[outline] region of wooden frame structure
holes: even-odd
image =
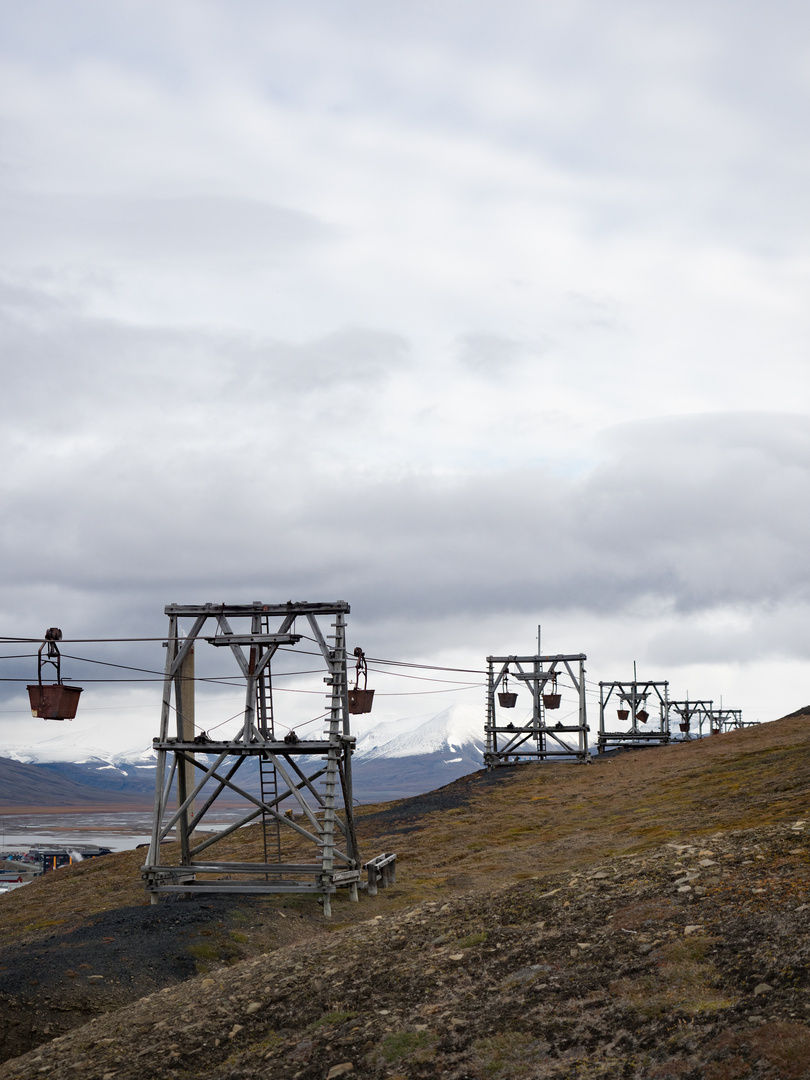
[[[555,757],[574,758],[581,761],[590,760],[585,689],[585,654],[557,655],[539,655],[488,657],[484,764],[488,770],[522,760],[544,760]],[[543,698],[549,683],[556,692],[558,678],[571,683],[577,695],[576,719],[574,723],[550,722]],[[527,689],[531,696],[531,715],[526,719],[506,722],[496,703],[499,687],[504,689],[510,677],[517,686]],[[575,738],[574,747],[562,738],[566,734]]]
[[[598,752],[627,745],[667,744],[670,740],[669,719],[670,703],[668,697],[668,681],[639,680],[635,678],[629,681],[599,682],[600,700]],[[606,711],[611,698],[617,707],[617,714],[624,711],[625,717],[616,715],[621,723],[630,722],[628,730],[607,730]],[[650,704],[658,703],[658,717],[650,717],[647,707],[648,699]]]
[[[711,710],[710,717],[710,729],[713,734],[723,733],[731,730],[740,729],[745,726],[742,719],[742,709],[731,709],[721,706]]]
[[[687,699],[680,701],[670,701],[670,710],[678,719],[679,734],[675,736],[681,741],[688,741],[696,738],[700,739],[704,738],[704,724],[708,724],[708,732],[712,732],[715,726],[712,721],[713,707],[713,701],[704,699],[691,700]],[[697,724],[697,733],[695,734],[693,724]]]
[[[322,895],[325,916],[331,914],[331,897],[338,886],[348,886],[351,900],[357,900],[360,865],[352,813],[351,757],[354,744],[349,725],[345,625],[348,603],[290,603],[167,605],[169,624],[160,734],[152,743],[157,752],[156,793],[152,834],[147,859],[141,871],[154,904],[162,893],[228,892],[233,893],[314,893]],[[293,647],[304,637],[314,642],[324,661],[327,703],[326,728],[321,738],[299,739],[293,730],[281,739],[275,730],[270,662],[281,647]],[[194,647],[203,641],[232,655],[245,682],[245,710],[238,733],[231,739],[212,739],[194,732]],[[251,821],[262,824],[263,860],[255,863],[227,862],[204,855],[211,847]],[[210,832],[196,831],[210,824],[212,809],[223,794],[242,800],[238,821]],[[307,862],[285,863],[282,858],[282,838],[293,832],[313,848],[313,857]],[[161,843],[175,827],[180,844],[180,861],[164,862]],[[258,762],[258,795],[236,776],[248,762]],[[319,622],[330,617],[332,634],[324,633]],[[281,808],[285,801],[297,811],[296,817]],[[192,623],[182,632],[181,622]]]

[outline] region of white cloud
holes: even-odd
[[[540,618],[607,667],[633,655],[677,672],[745,687],[737,662],[784,664],[792,688],[805,645],[808,449],[808,279],[806,10],[795,4],[763,16],[757,4],[641,4],[411,3],[405,6],[229,3],[108,5],[84,0],[0,12],[0,225],[0,360],[4,385],[2,563],[4,630],[32,634],[60,621],[84,636],[161,633],[163,603],[173,600],[346,597],[369,651],[465,661],[531,635]]]

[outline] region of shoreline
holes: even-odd
[[[30,815],[75,814],[106,813],[137,812],[152,812],[154,804],[152,800],[141,802],[109,803],[84,805],[56,806],[34,806],[0,807],[0,818],[9,816]]]
[[[151,797],[147,800],[142,802],[120,802],[63,806],[57,805],[44,806],[40,804],[35,806],[6,807],[0,806],[0,820],[4,817],[24,815],[85,814],[134,813],[147,813],[151,816],[154,810],[154,801]],[[226,811],[237,810],[241,808],[241,803],[220,803],[221,808]]]

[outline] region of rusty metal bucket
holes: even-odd
[[[550,694],[542,694],[544,707],[548,710],[554,710],[559,708],[561,703],[561,695],[557,693]]]
[[[370,713],[372,709],[374,690],[355,688],[348,691],[349,709],[349,714],[357,714]]]
[[[629,710],[625,709],[618,709],[617,712],[618,719],[623,721],[629,719]]]
[[[513,708],[516,706],[517,698],[517,693],[515,692],[504,691],[498,693],[499,704],[504,708]]]
[[[688,732],[690,728],[690,724],[687,722],[683,722],[679,724],[680,731],[684,732]]]
[[[649,718],[649,713],[645,710],[639,710],[636,715],[637,721],[643,724],[646,724]]]
[[[75,687],[58,684],[36,684],[27,686],[32,715],[38,718],[57,720],[71,720],[75,718],[82,688]]]

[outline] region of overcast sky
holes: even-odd
[[[478,667],[488,653],[532,652],[539,622],[545,651],[586,652],[593,681],[641,676],[669,680],[671,697],[702,696],[744,710],[746,719],[771,719],[810,701],[809,211],[810,8],[797,2],[626,0],[365,2],[0,0],[0,343],[3,381],[0,633],[33,636],[56,624],[70,637],[161,636],[166,602],[347,599],[352,605],[350,642],[377,656]],[[157,688],[93,687],[82,707],[154,731]],[[5,684],[0,741],[29,731],[18,686]],[[379,699],[379,719],[446,707],[446,696]],[[161,667],[160,646],[85,652],[92,656]],[[8,678],[34,670],[6,662]]]

